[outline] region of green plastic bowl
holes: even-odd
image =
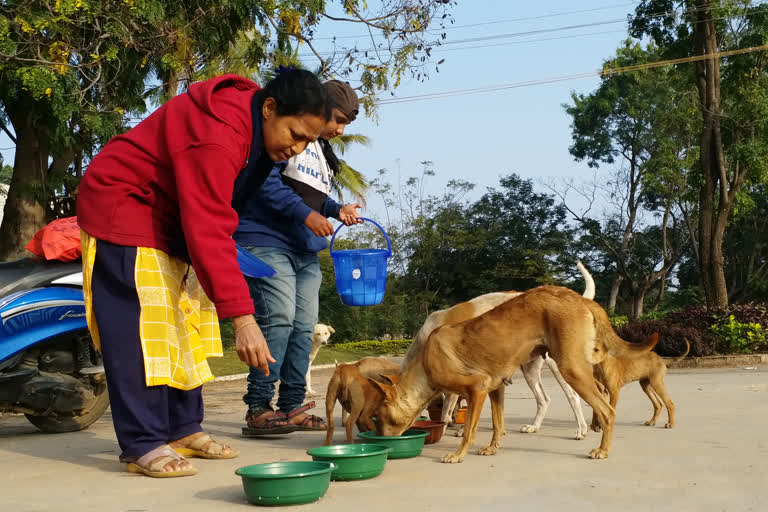
[[[234,472],[242,478],[244,490],[248,501],[253,504],[266,506],[303,504],[315,501],[324,495],[329,487],[331,471],[336,468],[334,463],[310,461],[296,461],[294,462],[278,462],[241,467]]]
[[[400,436],[378,436],[375,431],[362,432],[358,435],[367,442],[389,447],[393,450],[388,454],[388,459],[395,459],[415,457],[419,455],[423,450],[425,439],[428,434],[425,430],[409,429]]]
[[[324,446],[311,449],[306,452],[316,461],[332,462],[336,467],[331,474],[331,480],[361,480],[376,477],[383,472],[388,454],[392,451],[390,447],[377,444],[349,444],[343,445]]]

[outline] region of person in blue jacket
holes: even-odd
[[[357,117],[359,106],[357,95],[347,82],[332,80],[325,84],[333,108],[331,118],[317,141],[308,144],[304,152],[274,167],[258,193],[249,195],[236,205],[240,218],[235,240],[274,269],[277,274],[268,278],[246,278],[255,307],[255,315],[275,362],[269,364],[269,375],[250,367],[244,400],[248,408],[243,436],[256,436],[287,433],[297,430],[327,430],[323,418],[306,413],[315,403],[304,404],[306,379],[314,329],[318,319],[320,287],[322,276],[317,253],[327,248],[327,237],[333,233],[333,227],[328,218],[335,218],[347,225],[359,223],[357,210],[362,204],[341,205],[331,198],[333,177],[340,170],[340,164],[327,140],[344,133],[344,128]],[[278,378],[280,382],[277,411],[272,409],[271,404]]]

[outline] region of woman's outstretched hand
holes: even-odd
[[[276,361],[272,356],[265,339],[257,323],[252,315],[245,315],[233,318],[233,325],[235,333],[235,343],[236,351],[240,359],[251,367],[258,368],[263,372],[265,376],[269,376],[269,363],[275,363]]]

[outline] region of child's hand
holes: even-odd
[[[323,237],[333,235],[333,225],[323,215],[313,210],[310,213],[305,220],[305,225],[317,236],[321,236]]]
[[[359,223],[363,223],[363,220],[358,218],[360,215],[356,210],[363,207],[359,202],[354,204],[350,204],[344,205],[341,209],[339,213],[339,219],[347,226]]]

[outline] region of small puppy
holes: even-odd
[[[312,340],[312,348],[309,357],[309,365],[306,376],[306,385],[307,393],[311,395],[317,394],[317,392],[312,389],[311,382],[311,367],[312,363],[316,357],[318,352],[322,346],[327,344],[330,337],[335,331],[331,326],[323,324],[316,324]]]
[[[666,391],[664,379],[667,371],[667,366],[662,358],[652,350],[639,357],[630,358],[619,356],[607,355],[605,359],[593,368],[595,378],[599,385],[603,386],[610,399],[610,405],[615,409],[617,404],[620,391],[623,386],[634,381],[639,381],[643,390],[650,400],[653,406],[653,417],[644,424],[654,426],[662,409],[662,402],[667,407],[668,420],[664,428],[673,428],[675,420],[675,406]],[[593,414],[591,429],[597,432],[601,430],[597,417]],[[684,354],[672,363],[673,364],[683,359],[688,355],[690,348],[690,342],[686,339],[687,348]]]
[[[383,382],[382,375],[387,375],[394,381],[399,371],[399,365],[391,362],[384,357],[367,357],[355,363],[343,364],[338,364],[328,386],[326,400],[327,431],[325,445],[331,445],[334,431],[333,413],[337,399],[342,406],[342,422],[345,427],[347,443],[354,443],[353,430],[355,423],[361,432],[376,430],[372,417],[382,398],[377,388],[369,382],[368,377]]]

